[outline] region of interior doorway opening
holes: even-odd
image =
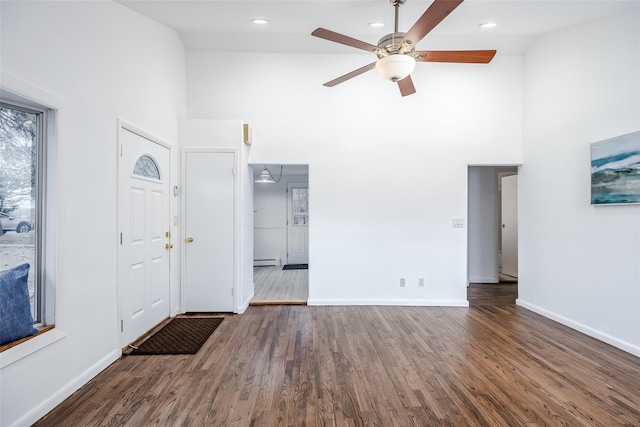
[[[254,227],[254,295],[249,305],[290,304],[306,304],[308,299],[309,269],[309,245],[310,199],[308,165],[253,164],[254,181],[253,185]]]
[[[468,249],[467,266],[468,288],[467,294],[470,305],[495,305],[514,304],[517,297],[518,265],[517,186],[518,166],[469,166],[468,171],[468,226],[467,235]]]

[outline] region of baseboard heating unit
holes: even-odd
[[[281,264],[281,259],[279,258],[270,258],[268,259],[255,259],[254,262],[254,267],[261,266],[280,266]]]

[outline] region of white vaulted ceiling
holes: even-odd
[[[323,27],[374,44],[384,35],[393,32],[394,10],[388,0],[353,0],[349,1],[327,0],[286,0],[282,1],[208,0],[191,1],[187,0],[117,0],[121,4],[177,30],[187,50],[307,53],[357,53],[355,49],[310,36],[314,28]],[[466,0],[418,44],[418,49],[496,49],[502,53],[522,53],[536,36],[640,7],[640,0],[562,0]],[[400,9],[399,31],[407,31],[433,1],[408,0]],[[481,29],[478,24],[489,21],[497,22],[498,26],[491,30]],[[268,24],[258,25],[250,22],[254,18],[266,18]],[[369,27],[370,22],[384,22],[382,29]]]

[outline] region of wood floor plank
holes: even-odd
[[[640,425],[640,359],[515,305],[462,308],[432,307],[360,307],[252,306],[242,315],[228,315],[196,355],[126,356],[120,359],[34,425],[39,426],[201,426],[503,426],[586,425],[593,426]]]
[[[287,303],[300,305],[306,304],[308,297],[309,269],[283,270],[281,266],[262,266],[260,267],[254,267],[254,296],[249,304],[254,305],[279,304]]]
[[[517,282],[503,282],[499,283],[470,283],[467,289],[467,296],[470,306],[487,305],[514,305],[518,295],[518,287]]]

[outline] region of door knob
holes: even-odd
[[[187,243],[191,243],[193,242],[193,238],[192,237],[188,237],[186,240]]]
[[[166,249],[170,249],[174,247],[173,246],[171,243],[167,243],[165,246]]]

